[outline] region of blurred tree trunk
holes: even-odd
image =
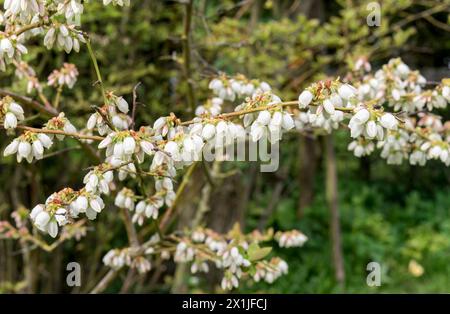
[[[309,206],[312,202],[314,197],[314,184],[317,165],[318,156],[317,151],[317,143],[315,139],[311,137],[303,135],[299,135],[299,164],[299,172],[298,181],[300,194],[298,203],[297,216],[300,220],[304,214],[304,208]]]
[[[261,1],[259,0],[253,0],[253,3],[251,8],[249,28],[250,30],[254,30],[258,22],[260,16],[261,8]]]
[[[267,224],[276,209],[282,195],[283,190],[285,186],[285,183],[288,178],[288,168],[284,166],[278,172],[274,173],[275,181],[271,184],[274,185],[272,194],[270,199],[260,218],[258,225],[258,229],[262,231],[267,227]]]
[[[211,209],[208,215],[208,227],[220,233],[226,232],[231,229],[235,222],[238,222],[242,227],[244,223],[245,210],[251,195],[251,190],[249,190],[244,181],[241,174],[236,175],[224,179],[220,184],[220,189],[213,191],[212,196],[214,202],[211,206]],[[247,183],[251,188],[253,179],[251,176],[249,182]],[[241,206],[243,202],[246,206]]]
[[[336,162],[333,135],[329,135],[325,137],[326,167],[326,197],[330,212],[330,225],[332,252],[332,258],[335,271],[335,277],[338,283],[343,286],[345,279],[345,275],[343,255],[342,251],[341,234],[339,215],[338,196],[338,183]]]
[[[177,230],[182,230],[185,228],[190,226],[197,209],[198,199],[202,189],[203,183],[205,182],[202,168],[198,165],[195,169],[184,191],[181,195],[178,204],[178,213]],[[176,264],[176,268],[174,276],[174,281],[171,289],[172,293],[187,293],[187,288],[185,275],[187,271],[186,264],[182,263]],[[174,216],[177,216],[174,211]]]
[[[300,3],[299,8],[300,12],[305,15],[309,18],[317,18],[323,21],[325,13],[323,1],[321,0],[302,0]]]
[[[255,184],[259,174],[259,163],[253,162],[248,170],[244,173],[238,173],[223,179],[216,185],[221,187],[212,192],[210,199],[215,201],[210,202],[210,211],[207,213],[206,222],[207,227],[219,233],[225,233],[231,229],[236,222],[240,224],[241,228],[245,228],[245,214],[250,200],[254,190]],[[221,271],[213,267],[205,277],[211,292],[215,288],[217,284],[221,279],[223,275]]]
[[[304,208],[309,206],[314,199],[314,186],[315,176],[318,164],[319,154],[320,148],[317,141],[313,137],[306,135],[300,135],[299,144],[299,173],[298,180],[300,191],[297,209],[297,216],[300,220],[304,214]],[[322,21],[325,19],[325,12],[322,0],[306,0],[302,1],[294,1],[290,9],[293,13],[296,12],[303,14],[309,18],[316,18]]]

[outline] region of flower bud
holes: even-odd
[[[340,97],[346,100],[347,100],[353,96],[355,95],[356,89],[352,86],[348,84],[343,84],[343,85],[339,87],[338,92]]]
[[[383,127],[387,129],[392,130],[396,128],[398,123],[395,117],[390,113],[386,113],[380,118],[380,122]]]
[[[304,90],[299,96],[298,100],[300,109],[306,108],[311,102],[313,98],[313,94],[309,91],[308,90]]]

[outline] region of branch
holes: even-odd
[[[93,64],[97,78],[97,81],[100,85],[102,94],[104,101],[105,105],[106,104],[108,103],[106,95],[106,92],[104,88],[103,82],[99,68],[97,60],[91,46],[90,38],[88,37],[87,36],[86,44],[88,49],[89,55]]]
[[[74,138],[92,140],[99,141],[101,141],[105,138],[98,136],[96,136],[86,135],[78,133],[73,133],[65,132],[60,130],[56,130],[42,129],[25,126],[19,125],[18,124],[17,128],[29,131],[36,133],[55,134],[64,135],[69,136]]]
[[[137,89],[141,84],[141,82],[139,82],[134,86],[133,91],[132,108],[132,117],[131,115],[132,122],[130,126],[130,129],[134,129],[135,123],[135,118],[137,102]]]
[[[33,29],[38,28],[45,25],[50,24],[50,21],[39,21],[25,26],[21,28],[15,32],[14,31],[14,35],[18,36],[25,32]]]
[[[442,22],[436,19],[433,16],[429,15],[431,16],[426,16],[424,17],[428,22],[437,27],[442,29],[447,32],[450,32],[450,26],[445,23]]]
[[[112,280],[118,275],[118,271],[116,271],[112,269],[109,270],[109,271],[101,280],[90,292],[90,294],[97,294],[103,292],[107,287]]]
[[[125,208],[122,208],[121,211],[122,211],[123,219],[128,237],[130,245],[135,248],[139,247],[139,242],[138,240],[136,231],[130,217],[129,210]]]
[[[283,102],[271,105],[265,106],[249,109],[238,111],[220,114],[213,118],[217,119],[225,119],[229,118],[236,117],[247,114],[261,111],[273,109],[278,107],[297,106],[299,105],[298,101],[286,101],[288,102]],[[347,112],[352,112],[354,108],[350,108],[336,107],[335,109],[340,111]],[[180,122],[180,125],[189,125],[193,123],[198,122],[197,120],[190,120],[188,121]]]
[[[58,115],[58,114],[57,110],[51,107],[46,106],[28,97],[24,96],[11,92],[1,89],[0,90],[0,96],[5,97],[5,96],[9,96],[18,102],[24,105],[31,107],[48,116],[54,116]]]

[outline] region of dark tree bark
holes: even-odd
[[[335,272],[335,277],[338,283],[343,286],[345,279],[344,261],[343,256],[341,238],[341,232],[339,215],[338,192],[338,183],[336,162],[333,135],[329,135],[325,137],[326,167],[326,197],[330,212],[330,227],[332,251],[332,259]]]
[[[304,214],[304,208],[309,206],[312,202],[314,197],[314,185],[315,177],[317,166],[317,154],[317,142],[313,138],[308,136],[300,135],[299,140],[299,164],[299,172],[298,181],[300,194],[299,199],[297,212],[297,216],[300,220]]]

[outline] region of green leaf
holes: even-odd
[[[260,248],[258,244],[256,243],[252,243],[249,247],[248,252],[249,260],[252,261],[257,261],[262,259],[268,255],[271,251],[272,249],[273,248],[269,247]]]

